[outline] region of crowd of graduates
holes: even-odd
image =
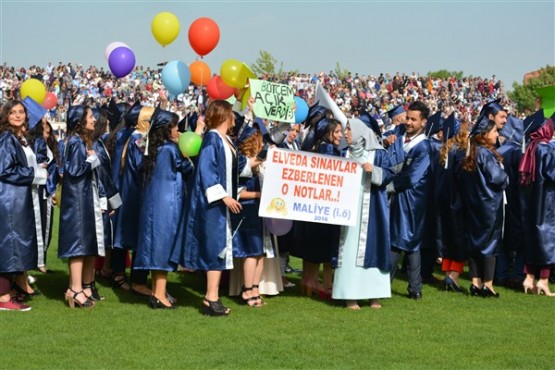
[[[496,91],[487,83],[475,92],[473,83],[467,84],[468,92],[454,80],[445,85],[445,101],[434,95],[433,80],[424,87],[422,78],[394,78],[385,88],[394,102],[377,107],[371,102],[360,105],[359,92],[338,91],[332,82],[315,86],[306,122],[286,126],[253,116],[253,99],[243,110],[240,103],[207,100],[201,114],[192,111],[179,117],[165,97],[157,107],[140,99],[131,104],[112,98],[101,106],[84,99],[66,110],[67,138],[58,142],[53,137],[46,110],[31,99],[9,100],[3,105],[0,120],[0,216],[0,310],[31,310],[26,301],[41,293],[28,283],[27,271],[46,268],[46,253],[50,244],[54,203],[59,206],[58,257],[68,260],[69,281],[64,296],[69,307],[92,308],[104,299],[94,281],[100,277],[110,279],[113,287],[146,296],[152,309],[175,309],[179,303],[166,289],[168,271],[205,271],[206,291],[202,304],[203,313],[214,316],[230,315],[230,309],[221,302],[219,293],[223,271],[230,270],[229,292],[250,307],[264,307],[263,296],[293,285],[284,276],[288,254],[303,259],[301,294],[344,301],[347,308],[360,309],[359,301],[369,299],[371,308],[381,308],[380,298],[391,298],[391,282],[402,262],[408,281],[408,298],[421,300],[423,283],[438,283],[451,292],[465,293],[458,280],[467,262],[471,283],[469,295],[483,297],[500,297],[493,284],[515,281],[526,291],[552,296],[548,281],[555,256],[555,153],[553,117],[544,117],[543,109],[521,120],[510,114],[501,99],[480,103]],[[286,235],[272,235],[258,214],[266,164],[264,154],[272,146],[346,158],[359,164],[362,170],[357,225],[349,227],[297,220]],[[194,131],[203,138],[199,156],[184,157],[177,144],[180,131]],[[445,277],[438,282],[432,273],[439,260]],[[126,259],[131,251],[131,276],[126,275]],[[301,88],[296,91],[301,97],[308,90]],[[368,89],[375,92],[379,82]]]

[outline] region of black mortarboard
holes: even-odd
[[[542,127],[547,121],[544,116],[544,110],[540,109],[531,115],[527,117],[523,120],[524,131],[526,138],[530,138],[530,134],[536,131]]]
[[[405,112],[404,106],[403,105],[399,105],[386,112],[389,118],[393,119],[396,116]]]
[[[487,118],[490,113],[495,115],[496,113],[500,111],[505,110],[499,103],[500,103],[501,99],[497,99],[484,104],[480,112],[479,117],[477,120],[478,122],[482,120],[480,119],[485,116]]]
[[[486,132],[489,125],[490,125],[490,121],[487,116],[482,116],[478,122],[472,127],[470,134],[470,136],[472,136]]]
[[[428,117],[426,121],[425,132],[425,133],[428,138],[434,135],[443,129],[443,119],[441,116],[441,111],[439,111],[434,114]]]
[[[140,112],[140,111],[142,107],[139,100],[137,100],[126,113],[124,118],[127,126],[129,126],[133,127],[137,125],[138,120]]]
[[[116,127],[119,123],[123,114],[118,108],[118,105],[116,104],[114,99],[111,99],[106,109],[108,121],[109,123],[110,131],[114,131]]]
[[[359,119],[368,127],[373,130],[378,137],[382,137],[382,135],[381,130],[377,121],[373,116],[366,111],[362,110],[359,115]]]
[[[151,123],[149,132],[162,128],[162,127],[170,124],[173,122],[177,122],[176,118],[178,118],[176,114],[166,110],[161,109],[157,107],[152,115],[151,119]]]
[[[443,133],[443,141],[445,142],[450,138],[457,134],[459,132],[461,123],[460,124],[460,120],[455,117],[455,113],[453,111],[448,117],[448,118],[444,120],[442,127]]]

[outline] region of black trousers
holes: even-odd
[[[129,250],[120,248],[113,248],[111,258],[111,266],[114,274],[124,274],[126,267],[126,256]],[[137,270],[133,269],[135,258],[135,252],[133,252],[132,255],[130,281],[135,284],[146,285],[149,272],[148,270]]]
[[[390,255],[391,255],[391,280],[393,280],[398,267],[398,263],[401,253],[404,252],[407,258],[407,264],[406,266],[408,282],[408,293],[416,293],[421,292],[422,288],[421,267],[421,260],[420,251],[411,252],[407,252],[402,250],[395,247],[392,247]]]
[[[495,272],[496,256],[484,256],[478,253],[474,253],[469,258],[469,273],[471,278],[479,278],[483,281],[493,281]]]

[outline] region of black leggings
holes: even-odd
[[[496,258],[495,256],[484,256],[480,254],[476,254],[469,257],[469,273],[471,278],[479,278],[483,281],[491,281],[494,279]]]

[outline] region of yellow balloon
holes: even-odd
[[[157,42],[164,46],[168,45],[174,41],[177,37],[179,33],[180,28],[180,24],[178,19],[173,13],[165,12],[161,12],[155,16],[152,22],[151,27],[152,33]]]
[[[243,63],[235,59],[228,59],[222,63],[220,70],[220,75],[223,80],[228,86],[236,88],[243,88],[246,84],[246,76],[242,76],[241,72],[243,65]]]
[[[46,89],[43,83],[37,79],[31,78],[23,82],[20,89],[20,95],[22,100],[28,96],[32,99],[39,104],[43,103],[46,97]]]

